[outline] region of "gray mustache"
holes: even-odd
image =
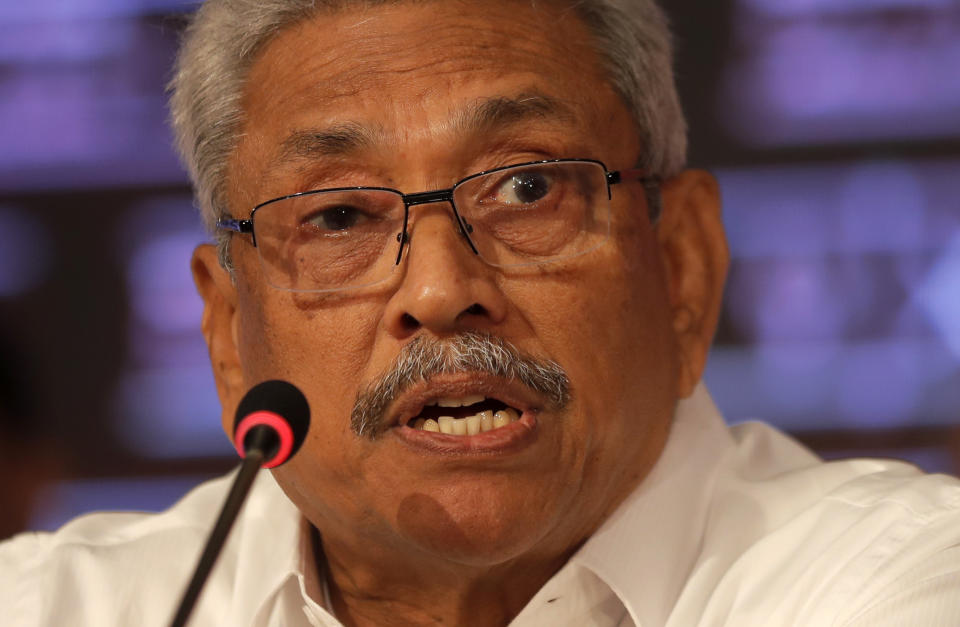
[[[476,372],[516,381],[548,399],[555,410],[564,410],[570,398],[570,384],[566,373],[556,362],[538,359],[524,354],[507,341],[487,333],[466,332],[452,338],[443,340],[424,336],[417,337],[405,346],[389,371],[359,392],[351,414],[351,428],[357,435],[375,439],[388,429],[386,412],[395,399],[414,385],[426,381],[437,375],[467,372]]]

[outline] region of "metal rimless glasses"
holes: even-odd
[[[410,206],[447,201],[451,206],[458,228],[472,251],[490,265],[505,268],[547,263],[582,255],[602,245],[609,237],[611,186],[630,179],[644,184],[654,220],[659,209],[658,179],[645,176],[641,170],[632,169],[610,172],[601,161],[585,159],[561,159],[512,165],[470,175],[448,189],[406,194],[394,189],[378,187],[346,187],[303,192],[272,199],[254,207],[249,220],[223,218],[216,223],[219,229],[251,234],[268,282],[278,289],[300,292],[327,292],[366,287],[386,280],[400,263],[405,245],[409,245]]]

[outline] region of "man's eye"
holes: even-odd
[[[343,231],[357,226],[363,223],[366,219],[365,213],[359,209],[349,206],[337,206],[328,208],[316,213],[308,219],[308,223],[325,230],[336,231]]]
[[[536,172],[525,172],[513,175],[503,183],[497,191],[497,198],[502,202],[509,204],[529,204],[537,202],[549,194],[553,180],[544,173]]]

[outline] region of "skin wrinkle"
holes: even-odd
[[[515,127],[537,120],[558,123],[570,123],[574,116],[569,106],[556,98],[536,93],[522,93],[514,97],[502,96],[481,99],[452,116],[455,120],[450,131],[479,136],[495,133],[505,133]],[[317,160],[315,159],[358,156],[365,150],[370,151],[386,142],[386,134],[381,125],[368,125],[360,121],[347,121],[325,128],[295,130],[283,141],[280,156],[273,164],[273,168],[281,168],[290,163]]]
[[[436,375],[476,372],[519,382],[531,390],[548,398],[554,410],[562,413],[569,399],[569,379],[560,365],[550,361],[541,361],[525,355],[507,341],[487,333],[466,332],[444,342],[424,336],[419,336],[404,346],[394,365],[388,373],[367,385],[358,395],[351,416],[351,427],[357,435],[375,439],[389,428],[387,410],[396,399],[416,383],[427,382]]]
[[[322,59],[312,55],[297,61],[304,62],[304,73],[314,71],[331,72],[331,78],[321,86],[305,83],[290,96],[296,97],[307,96],[320,99],[325,106],[334,106],[339,99],[353,99],[361,92],[375,87],[383,81],[414,74],[432,75],[434,83],[447,76],[457,79],[460,75],[485,68],[483,61],[490,54],[499,51],[495,45],[475,41],[473,25],[468,23],[439,26],[429,30],[430,42],[420,38],[410,49],[410,58],[417,60],[399,67],[388,58],[390,50],[396,47],[397,35],[392,33],[370,36],[354,42],[354,50]],[[542,65],[544,51],[536,46],[534,42],[513,41],[510,53],[521,57],[516,62],[535,66]],[[451,50],[451,57],[421,54],[420,50],[435,45],[445,46]],[[476,60],[474,65],[451,64],[449,59],[459,55]],[[562,55],[574,55],[581,52],[577,46],[565,45],[556,53]],[[301,29],[302,24],[292,28]]]
[[[420,97],[429,99],[445,82],[453,90],[471,75],[484,69],[483,60],[499,46],[476,39],[472,24],[459,22],[455,25],[429,28],[430,37],[418,37],[409,56],[417,61],[407,63],[390,56],[388,51],[404,36],[391,33],[374,34],[351,42],[354,51],[336,52],[330,55],[306,55],[295,60],[303,65],[302,72],[320,71],[332,73],[332,77],[319,85],[305,81],[298,85],[286,83],[280,87],[288,92],[281,98],[261,99],[260,106],[266,104],[265,115],[276,115],[270,110],[284,102],[310,100],[312,107],[336,111],[341,100],[354,104],[369,97],[365,92],[378,93],[391,84],[416,80],[410,75],[429,76],[426,89],[420,92]],[[549,58],[533,41],[513,40],[511,44],[512,66],[541,67]],[[588,51],[572,42],[560,44],[555,54],[560,57],[578,58]],[[450,57],[417,52],[422,48],[435,45],[435,39],[445,43],[452,49]],[[252,200],[256,202],[306,189],[302,187],[297,189],[278,189]],[[582,80],[599,77],[600,73],[594,68],[583,72]],[[266,180],[277,178],[276,168],[265,171],[262,177]],[[532,85],[543,79],[538,72],[530,74]],[[250,76],[251,84],[259,83],[254,71]],[[292,33],[303,31],[304,25],[292,27]],[[256,91],[248,91],[245,101],[249,110],[249,97]],[[388,144],[397,144],[401,138],[397,138]],[[591,115],[603,115],[598,111],[591,111]],[[451,57],[459,62],[450,63]],[[425,132],[423,128],[412,132]]]

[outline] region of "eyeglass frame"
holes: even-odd
[[[397,189],[377,186],[361,186],[328,188],[299,192],[270,199],[253,207],[249,219],[219,218],[215,226],[219,229],[244,234],[250,234],[253,246],[257,247],[254,223],[256,211],[265,206],[292,198],[324,193],[359,191],[381,191],[397,194],[404,204],[404,215],[402,229],[396,238],[400,245],[394,265],[399,265],[405,245],[409,242],[408,229],[410,206],[443,202],[449,203],[457,222],[459,229],[475,255],[480,256],[479,251],[469,235],[473,227],[461,217],[454,201],[454,194],[457,188],[475,178],[515,168],[540,165],[571,163],[592,163],[600,166],[604,173],[608,196],[608,200],[612,200],[611,186],[628,180],[640,182],[645,188],[651,224],[655,225],[662,211],[662,204],[659,189],[662,180],[658,177],[645,176],[645,170],[636,168],[609,171],[603,162],[595,159],[567,158],[563,159],[543,160],[507,165],[475,173],[459,180],[449,188],[406,194]]]

